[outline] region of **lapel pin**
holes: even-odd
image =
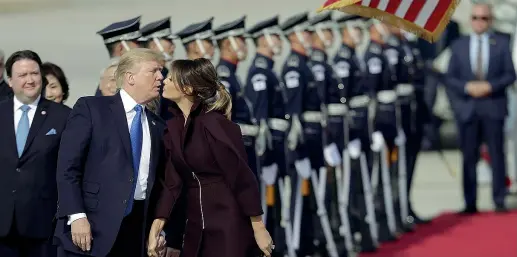
[[[152,125],[156,125],[154,119],[152,122]]]
[[[41,115],[46,115],[47,112],[43,110],[42,112],[41,110]]]

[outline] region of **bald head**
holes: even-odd
[[[482,34],[486,32],[491,28],[493,19],[492,8],[492,6],[488,3],[477,3],[473,5],[471,15],[471,24],[473,32],[477,34]]]

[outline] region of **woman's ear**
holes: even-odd
[[[194,91],[192,86],[185,86],[185,89],[184,90],[187,95],[192,95]]]

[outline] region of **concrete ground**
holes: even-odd
[[[215,17],[215,26],[247,14],[249,25],[280,13],[282,21],[290,15],[306,10],[314,11],[325,1],[273,0],[201,0],[195,1],[150,0],[146,1],[132,0],[0,0],[0,47],[8,55],[14,51],[22,49],[31,49],[37,51],[45,61],[50,61],[62,66],[71,83],[71,93],[67,104],[72,106],[78,97],[93,94],[98,81],[100,71],[107,63],[109,58],[100,37],[94,33],[113,22],[141,15],[143,24],[171,15],[173,30],[177,31],[190,23],[200,21],[211,16]],[[419,160],[412,199],[417,212],[424,216],[433,216],[445,211],[458,210],[463,207],[460,171],[461,157],[457,151],[448,151],[445,155],[458,174],[453,178],[448,173],[444,164],[436,153],[424,153]],[[479,207],[483,209],[492,209],[490,186],[481,186],[479,193]],[[469,12],[457,11],[455,18],[463,23],[469,20]],[[469,10],[470,1],[463,1],[457,10]],[[184,58],[183,48],[179,45],[176,58]],[[247,69],[249,62],[245,62],[240,69],[241,75]],[[510,200],[511,205],[517,205],[515,200]]]

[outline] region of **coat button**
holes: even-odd
[[[21,169],[20,168],[16,168],[16,172],[21,172]]]
[[[16,190],[12,190],[12,193],[16,193]]]

